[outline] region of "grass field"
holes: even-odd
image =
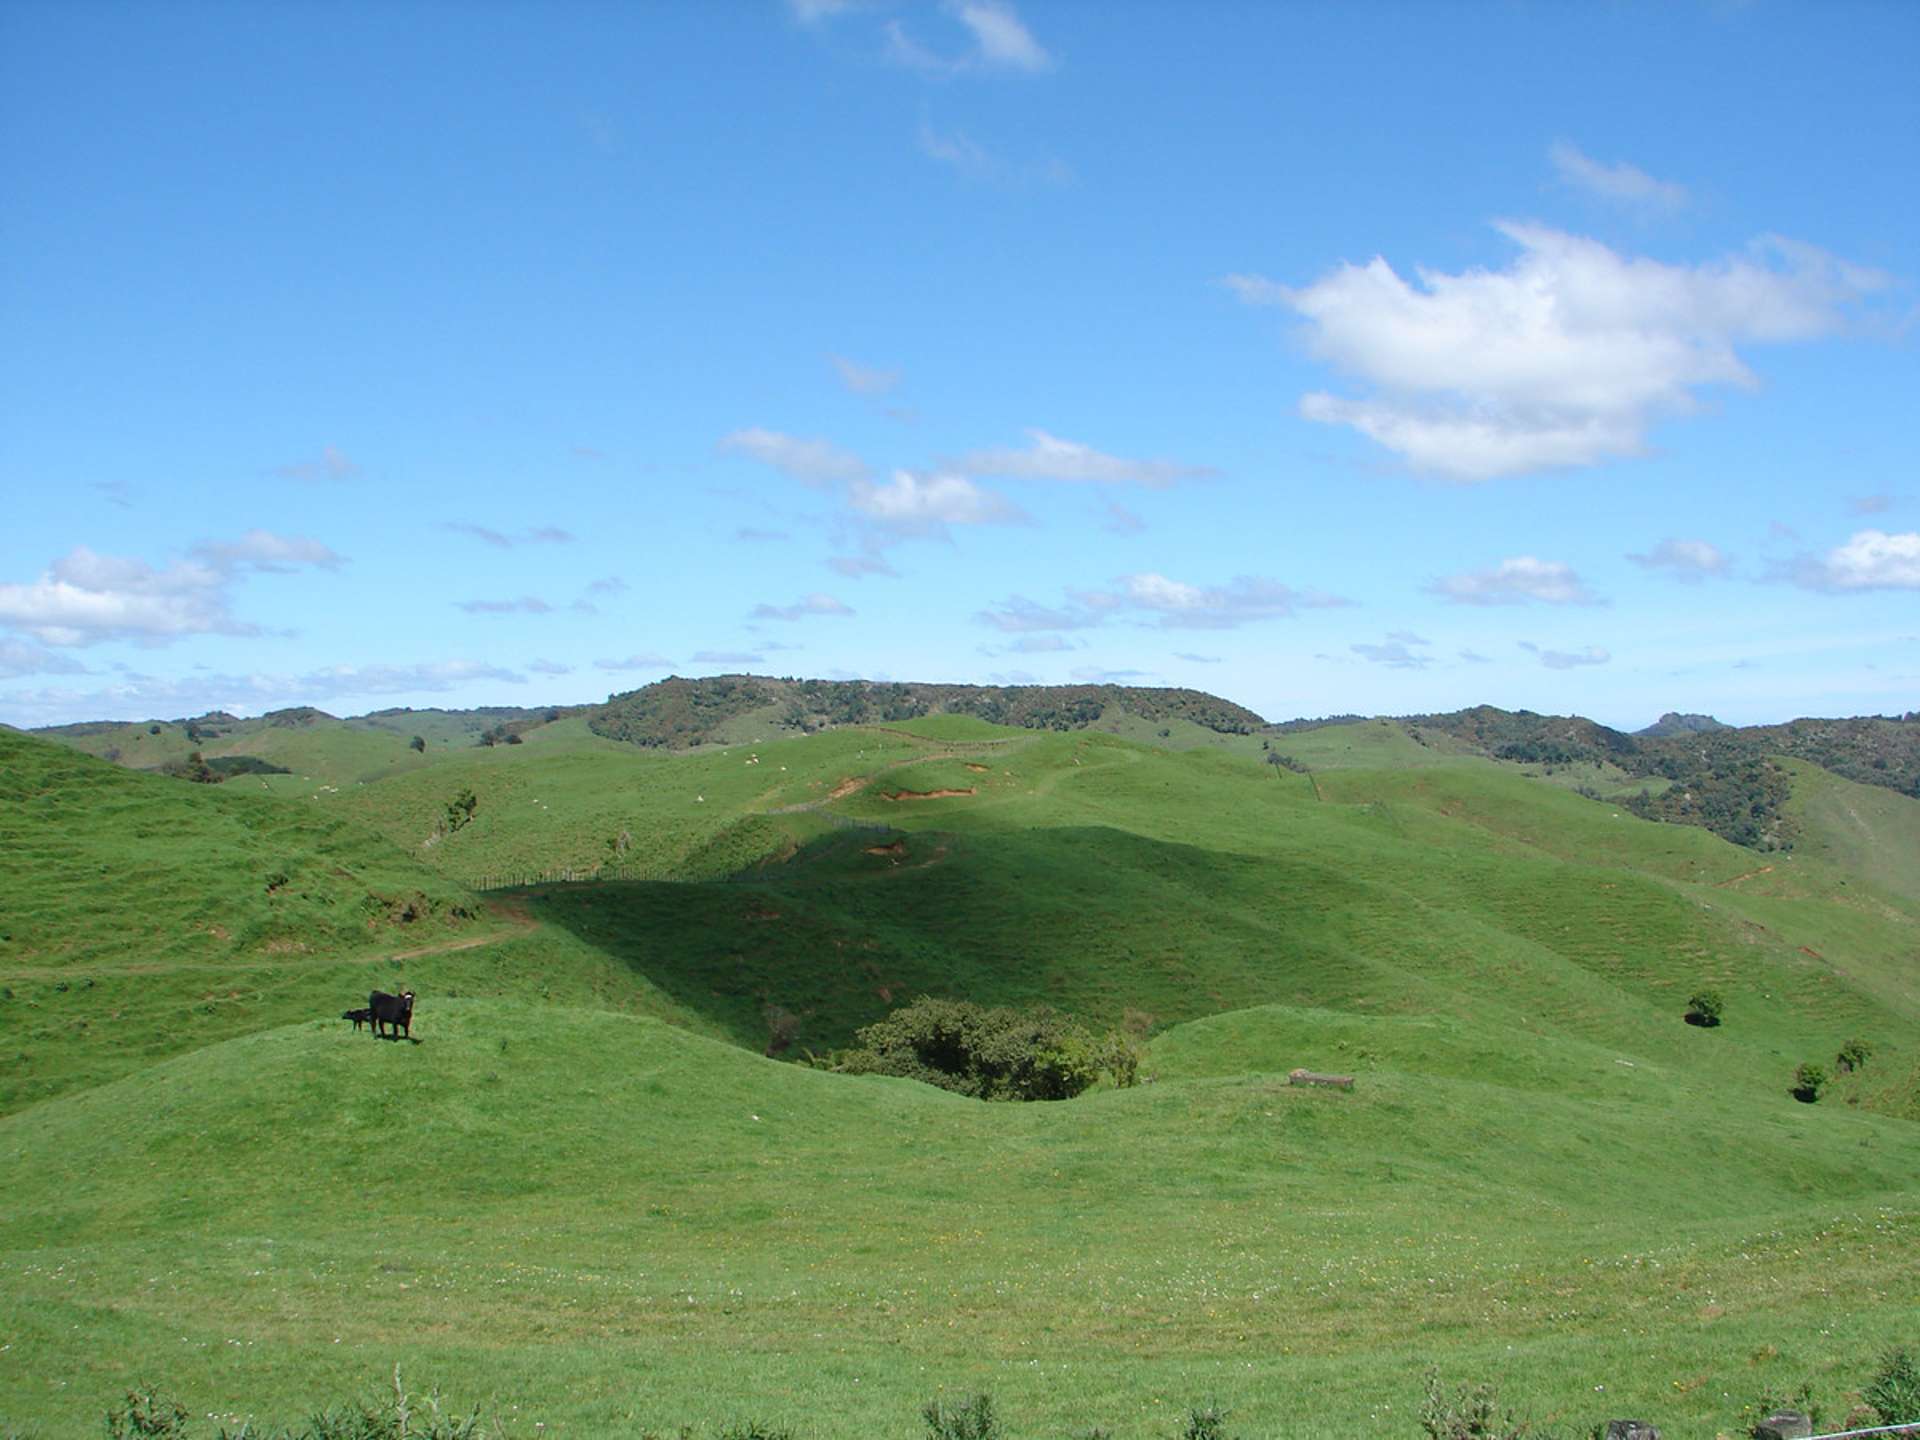
[[[1761,1392],[1811,1382],[1836,1419],[1887,1346],[1914,1342],[1920,1274],[1920,804],[1795,768],[1806,842],[1792,858],[1755,856],[1697,829],[1651,824],[1494,763],[1437,753],[1395,727],[1337,726],[1276,739],[1314,775],[1261,764],[1259,744],[1177,747],[1092,732],[1051,735],[938,718],[666,757],[604,743],[570,720],[373,783],[287,797],[145,777],[6,735],[3,1050],[23,1057],[0,1099],[0,1422],[88,1434],[125,1385],[151,1378],[206,1415],[292,1420],[391,1372],[492,1407],[527,1435],[661,1434],[755,1419],[814,1435],[912,1434],[925,1399],[991,1390],[1016,1436],[1174,1437],[1185,1406],[1219,1400],[1235,1435],[1412,1435],[1423,1367],[1498,1385],[1505,1400],[1572,1435],[1609,1416],[1644,1415],[1672,1437],[1729,1433]],[[838,1076],[762,1057],[770,1006],[800,1017],[800,1048],[827,1049],[916,993],[1060,1006],[1091,1024],[1145,1027],[1149,1084],[1050,1105],[984,1105],[903,1081]],[[417,1044],[377,1042],[332,1017],[375,984],[418,991]],[[1875,1055],[1813,1106],[1789,1097],[1793,1068],[1859,1036]],[[487,873],[617,863],[630,879],[474,893]],[[429,929],[354,909],[368,891],[433,899]],[[313,879],[296,913],[255,872],[283,853]],[[1683,1024],[1686,996],[1708,983],[1727,996],[1721,1028]],[[1356,1075],[1351,1094],[1290,1088],[1295,1065]],[[428,842],[452,790],[477,795],[472,824]]]

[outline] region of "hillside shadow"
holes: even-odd
[[[1097,1026],[1118,1025],[1133,1011],[1165,1024],[1270,1001],[1315,1003],[1347,997],[1374,979],[1368,967],[1319,933],[1327,907],[1357,898],[1362,887],[1336,870],[1151,839],[1116,829],[1083,825],[1046,830],[839,832],[817,840],[779,864],[739,872],[725,881],[688,883],[635,881],[552,887],[529,897],[533,912],[621,962],[742,1046],[763,1053],[816,1053],[852,1043],[855,1031],[923,993],[992,1004],[1052,1005]]]

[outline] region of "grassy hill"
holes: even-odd
[[[1184,1406],[1219,1399],[1234,1434],[1412,1435],[1422,1367],[1479,1381],[1570,1434],[1613,1415],[1644,1414],[1674,1435],[1727,1433],[1762,1391],[1811,1381],[1837,1415],[1878,1352],[1912,1334],[1920,1274],[1920,802],[1786,760],[1799,848],[1772,856],[1590,799],[1426,728],[1372,722],[1239,736],[1168,715],[1146,736],[1009,727],[946,713],[668,754],[595,735],[582,715],[525,729],[522,745],[459,746],[377,782],[279,795],[136,775],[40,742],[3,735],[6,927],[2,1052],[29,1058],[0,1118],[0,1421],[85,1432],[126,1383],[155,1378],[203,1413],[292,1419],[390,1372],[496,1405],[526,1433],[591,1436],[763,1420],[815,1436],[908,1432],[928,1397],[991,1389],[1018,1435],[1174,1436]],[[1048,1106],[983,1105],[903,1081],[844,1076],[762,1058],[772,1014],[794,1017],[799,1051],[828,1049],[919,992],[1062,1008],[1092,1025],[1146,1032],[1145,1085]],[[421,994],[415,1045],[376,1042],[333,1018],[356,994],[405,982]],[[1789,1097],[1793,1068],[1860,1037],[1874,1057],[1812,1106]],[[353,913],[355,895],[405,891],[439,907],[412,923]],[[604,878],[474,893],[478,881],[558,868]],[[1722,1027],[1685,1025],[1686,997],[1703,984],[1726,994]],[[1288,1087],[1295,1065],[1356,1075],[1351,1095]],[[284,854],[307,886],[265,892],[261,866]],[[467,792],[472,819],[449,829],[447,801]]]

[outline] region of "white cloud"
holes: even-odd
[[[79,545],[30,583],[0,583],[0,622],[49,645],[74,646],[119,638],[157,644],[194,634],[257,635],[258,626],[237,620],[230,612],[232,583],[241,575],[260,572],[285,573],[304,566],[336,569],[344,559],[320,542],[253,529],[235,541],[209,541],[195,547],[191,557],[160,570],[138,559],[108,556]]]
[[[1210,468],[1164,459],[1130,459],[1104,454],[1081,442],[1062,439],[1039,429],[1028,429],[1031,445],[1023,450],[1000,448],[973,452],[956,461],[954,468],[973,474],[1025,479],[1039,479],[1102,484],[1136,484],[1152,488],[1164,488],[1184,479],[1204,477],[1218,473]]]
[[[999,161],[963,131],[938,131],[923,117],[918,128],[918,145],[924,155],[974,179],[992,178],[1003,171]]]
[[[865,480],[869,473],[867,465],[859,457],[837,447],[824,439],[796,437],[757,427],[731,432],[719,441],[721,451],[744,454],[808,485],[821,486]]]
[[[1555,604],[1595,604],[1597,600],[1574,571],[1562,562],[1544,561],[1530,555],[1507,558],[1495,566],[1478,571],[1465,572],[1433,581],[1426,589],[1444,599],[1461,604],[1500,605],[1536,602]]]
[[[987,65],[1033,71],[1043,70],[1051,66],[1051,58],[1022,23],[1012,6],[999,0],[950,0],[946,8],[972,33],[980,61]]]
[[[79,674],[88,673],[85,666],[72,658],[27,642],[0,637],[0,679],[11,679],[32,674]]]
[[[692,663],[730,665],[764,663],[764,655],[755,652],[702,650],[694,653],[692,657]]]
[[[764,603],[755,606],[750,613],[749,619],[764,620],[794,621],[811,616],[851,617],[855,612],[843,602],[832,596],[815,592],[788,606],[780,606]]]
[[[1495,227],[1522,252],[1505,270],[1417,271],[1418,287],[1405,281],[1382,259],[1343,267],[1299,290],[1255,276],[1230,276],[1227,282],[1247,303],[1283,305],[1304,319],[1312,352],[1372,388],[1360,399],[1314,391],[1300,399],[1300,412],[1310,420],[1353,427],[1424,471],[1464,482],[1642,454],[1646,430],[1656,419],[1696,409],[1702,387],[1757,383],[1735,346],[1804,340],[1838,330],[1849,305],[1886,286],[1885,277],[1798,242],[1767,236],[1740,255],[1689,267],[1622,255],[1595,241],[1531,224],[1501,222]]]
[[[1601,647],[1589,646],[1578,652],[1567,652],[1542,648],[1530,642],[1518,642],[1520,648],[1535,655],[1545,667],[1558,670],[1605,664],[1611,660],[1610,653]]]
[[[1870,529],[1857,532],[1844,543],[1819,556],[1804,555],[1777,571],[1776,576],[1811,589],[1841,593],[1874,590],[1920,590],[1920,532],[1891,533]]]
[[[896,387],[901,377],[899,370],[883,370],[866,366],[840,355],[830,355],[829,359],[847,390],[859,395],[877,395],[886,393]]]
[[[542,658],[529,662],[525,668],[529,671],[538,674],[552,676],[560,676],[572,673],[573,667],[566,664]]]
[[[1550,146],[1549,156],[1562,181],[1603,199],[1645,208],[1673,210],[1685,205],[1688,197],[1685,187],[1676,183],[1657,180],[1633,165],[1623,162],[1610,166],[1594,161],[1571,144],[1563,141]]]
[[[1223,657],[1189,652],[1176,652],[1175,658],[1192,663],[1201,664],[1216,664],[1223,663]]]
[[[967,48],[950,56],[937,53],[909,34],[900,20],[888,20],[883,28],[888,59],[910,69],[947,74],[996,69],[1010,69],[1036,73],[1052,67],[1052,58],[1022,22],[1012,5],[1002,0],[947,0],[941,8],[966,31],[970,43]]]
[[[1726,578],[1730,568],[1729,557],[1710,542],[1694,539],[1665,539],[1646,554],[1629,554],[1626,558],[1645,569],[1662,571],[1681,581],[1693,583],[1709,578]]]
[[[1099,623],[1099,617],[1079,610],[1046,608],[1022,596],[1014,596],[998,609],[979,612],[975,617],[978,622],[1003,632],[1019,634],[1088,628]]]
[[[1113,591],[1083,593],[1075,597],[1092,612],[1104,614],[1140,613],[1155,617],[1159,627],[1181,629],[1225,629],[1259,621],[1292,616],[1299,608],[1327,608],[1351,603],[1339,598],[1314,592],[1301,592],[1267,577],[1238,576],[1221,586],[1195,586],[1151,571],[1121,577]]]
[[[981,488],[962,475],[943,473],[921,475],[904,469],[896,471],[883,486],[860,480],[849,488],[849,502],[854,510],[884,531],[899,537],[939,534],[948,525],[973,525],[1016,522],[1026,517],[1001,496]]]

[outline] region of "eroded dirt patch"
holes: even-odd
[[[883,798],[891,802],[966,797],[970,797],[976,794],[975,788],[970,786],[962,788],[944,788],[927,791],[917,791],[901,790],[881,793]]]
[[[829,793],[826,798],[829,801],[836,801],[848,797],[869,783],[871,777],[849,777],[840,781]]]
[[[905,840],[897,840],[888,844],[877,845],[865,847],[864,853],[870,855],[897,858],[904,857],[907,853],[907,846]]]

